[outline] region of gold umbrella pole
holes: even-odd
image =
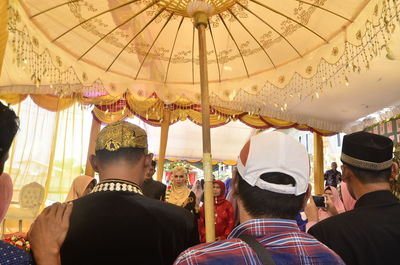
[[[210,242],[215,241],[215,225],[214,206],[213,185],[212,166],[211,149],[210,126],[210,116],[209,101],[208,80],[207,58],[206,47],[206,41],[205,30],[207,26],[208,15],[204,12],[198,12],[194,14],[194,20],[195,26],[198,30],[199,44],[200,79],[201,89],[202,122],[203,153],[203,167],[205,183],[204,193],[205,215],[206,242]]]

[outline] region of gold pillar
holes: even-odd
[[[85,171],[85,175],[89,176],[94,177],[94,171],[92,167],[89,159],[90,155],[94,154],[95,152],[95,144],[96,138],[98,134],[100,131],[101,124],[93,115],[92,117],[92,122],[91,129],[90,138],[87,156],[86,167]]]
[[[316,195],[322,195],[324,191],[323,162],[323,143],[322,136],[314,132],[313,134],[314,142],[314,191]]]
[[[202,120],[202,129],[203,151],[203,168],[205,184],[204,189],[205,222],[206,234],[206,242],[210,242],[215,241],[215,223],[214,204],[213,187],[212,164],[211,148],[210,125],[210,108],[209,101],[208,78],[206,42],[205,30],[207,25],[207,16],[203,13],[197,13],[195,16],[195,25],[198,31],[199,43],[199,54],[200,74],[201,96]]]
[[[170,110],[164,109],[162,125],[161,126],[160,146],[159,149],[159,157],[157,165],[157,179],[158,181],[162,181],[163,173],[164,169],[164,165],[166,150],[167,146],[169,129],[171,112],[169,111]]]

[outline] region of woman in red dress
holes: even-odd
[[[214,201],[215,225],[215,232],[216,240],[221,240],[226,239],[234,227],[234,211],[232,206],[230,202],[225,199],[225,185],[222,181],[216,180],[213,185]],[[200,209],[199,227],[200,237],[201,243],[205,242],[205,221],[204,204]]]

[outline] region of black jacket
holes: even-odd
[[[103,264],[112,265],[133,264],[144,265],[171,264],[182,251],[198,243],[197,223],[192,214],[182,208],[163,202],[145,197],[137,193],[126,191],[103,191],[92,193],[74,201],[70,222],[70,227],[64,243],[61,249],[61,260],[63,265],[78,265]]]
[[[400,204],[396,197],[389,191],[376,191],[364,195],[356,202],[355,209],[326,219],[311,227],[308,232],[337,253],[344,261],[348,265],[356,265],[383,264],[388,265],[393,264],[399,264],[400,238]]]
[[[158,181],[152,180],[154,179],[150,179],[144,181],[141,187],[143,193],[146,197],[153,198],[155,199],[164,201],[165,193],[166,189],[166,185]]]

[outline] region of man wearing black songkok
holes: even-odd
[[[348,265],[357,264],[367,265],[372,264],[399,264],[398,255],[400,248],[400,203],[390,190],[389,180],[395,176],[398,170],[398,165],[392,162],[393,148],[393,142],[386,137],[365,132],[359,132],[344,136],[341,158],[343,165],[343,173],[342,180],[347,183],[349,191],[353,198],[357,200],[354,210],[323,220],[310,228],[309,233],[336,252]]]

